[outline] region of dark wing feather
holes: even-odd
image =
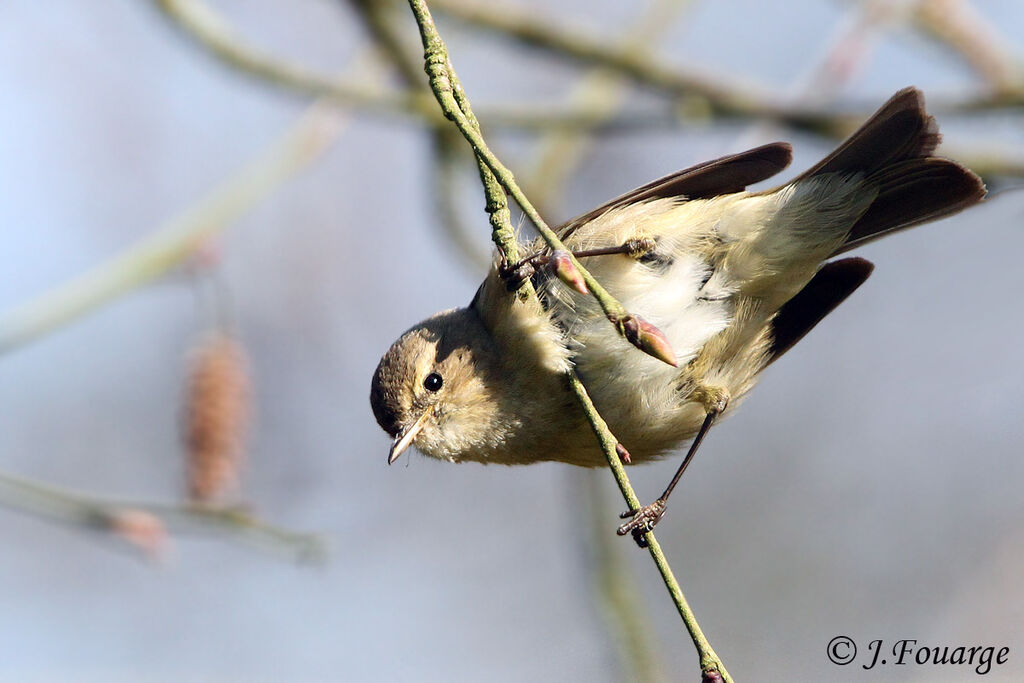
[[[941,140],[935,119],[925,111],[923,94],[913,86],[899,91],[894,95],[854,133],[835,150],[812,168],[799,176],[797,180],[825,173],[851,173],[860,172],[867,176],[898,161],[930,156]]]
[[[791,348],[864,282],[870,275],[874,268],[873,264],[862,258],[853,257],[831,262],[823,266],[804,288],[780,308],[772,322],[772,341],[766,366],[773,362]]]
[[[748,185],[762,181],[785,169],[792,160],[792,148],[788,143],[776,142],[744,152],[703,163],[661,178],[629,192],[564,224],[557,231],[563,240],[579,227],[612,209],[657,198],[684,197],[688,199],[699,199],[743,191]]]
[[[895,163],[871,177],[878,182],[878,195],[867,211],[852,227],[845,243],[831,255],[837,255],[892,233],[956,213],[982,200],[987,192],[979,177],[963,166],[953,161],[937,157],[926,157]]]
[[[866,212],[852,227],[846,241],[831,255],[837,255],[888,234],[955,213],[982,200],[985,195],[985,188],[980,178],[968,169],[950,160],[932,156],[941,139],[935,119],[926,112],[922,92],[909,86],[898,92],[831,154],[799,177],[793,182],[823,174],[863,174],[865,184],[876,186],[878,195]]]

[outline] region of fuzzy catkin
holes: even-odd
[[[248,413],[248,377],[244,351],[235,339],[223,333],[215,333],[203,341],[193,352],[186,404],[187,477],[189,498],[194,502],[205,503],[221,502],[238,490],[240,473],[244,455],[244,439]]]

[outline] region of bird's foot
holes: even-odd
[[[617,529],[617,535],[631,534],[639,547],[645,548],[649,545],[644,535],[653,530],[666,512],[666,500],[660,499],[635,511],[627,511],[619,516],[624,519],[629,518],[631,520],[623,524]]]
[[[546,257],[539,254],[535,254],[532,256],[521,260],[515,263],[509,263],[503,259],[498,266],[498,274],[504,282],[508,291],[516,291],[528,280],[535,274],[538,265],[538,260]]]
[[[589,290],[582,275],[572,260],[568,252],[560,250],[555,250],[549,254],[539,253],[512,264],[503,261],[499,264],[498,271],[500,277],[504,280],[506,287],[509,291],[516,291],[528,280],[534,276],[541,268],[546,269],[576,291],[582,294],[588,294]]]

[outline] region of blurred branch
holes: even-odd
[[[955,147],[947,146],[943,152],[953,158],[970,160],[964,163],[988,182],[988,178],[1010,177],[1024,177],[1024,154],[1018,154],[1014,156],[1007,155],[1003,149],[980,149],[974,146],[969,151],[965,148],[963,152],[956,151]]]
[[[412,93],[384,93],[376,83],[361,84],[314,72],[304,67],[261,52],[245,43],[235,35],[227,22],[202,0],[154,0],[156,7],[187,36],[216,58],[235,69],[248,74],[268,83],[303,94],[326,98],[345,104],[370,110],[402,114],[415,113],[419,116],[440,119],[429,96]]]
[[[619,679],[637,683],[667,680],[660,667],[654,645],[656,638],[645,611],[636,599],[637,589],[634,577],[622,558],[622,544],[617,542],[597,520],[605,518],[607,500],[595,471],[573,472],[572,485],[578,492],[579,506],[577,513],[579,528],[587,530],[586,545],[591,555],[585,563],[586,571],[590,574],[597,606],[609,631],[610,639],[617,652],[622,669]]]
[[[561,193],[573,170],[578,164],[593,137],[593,131],[585,130],[554,129],[544,132],[532,171],[526,175],[522,185],[538,207],[550,209],[555,196]],[[585,75],[568,99],[571,104],[591,111],[596,116],[612,120],[625,100],[630,80],[620,73],[597,66]],[[688,0],[660,0],[653,2],[621,41],[621,49],[640,53],[648,51],[658,35],[672,26],[674,18],[691,4]]]
[[[843,87],[866,60],[871,47],[871,39],[880,23],[892,18],[902,7],[887,0],[862,0],[852,4],[850,10],[843,15],[826,44],[822,54],[807,59],[803,68],[783,95],[791,105],[800,107],[819,106],[832,103]],[[758,121],[742,134],[735,146],[741,149],[752,147],[774,138],[776,126],[770,121]]]
[[[472,238],[470,229],[460,212],[458,200],[462,189],[459,179],[463,156],[451,139],[453,135],[460,141],[457,131],[450,127],[444,132],[438,131],[432,136],[434,164],[434,171],[431,175],[433,186],[430,196],[435,203],[442,225],[451,241],[461,253],[466,262],[479,269],[486,269],[491,263],[490,252]]]
[[[560,110],[544,105],[503,104],[480,109],[480,117],[488,126],[540,130],[560,129],[607,133],[655,127],[671,127],[686,119],[706,120],[714,117],[770,120],[831,138],[845,138],[873,108],[872,104],[841,110],[788,104],[766,89],[725,77],[663,65],[656,60],[619,48],[609,49],[602,40],[557,28],[554,22],[505,7],[457,0],[435,0],[436,7],[459,21],[503,34],[561,56],[607,68],[636,82],[681,99],[683,106],[672,112],[633,112],[611,118],[585,107]],[[219,15],[201,0],[153,0],[157,7],[190,38],[223,63],[260,81],[304,95],[326,98],[363,110],[409,117],[436,125],[443,119],[428,95],[414,91],[383,91],[374,84],[357,83],[322,74],[262,52],[242,42]],[[1024,90],[1019,88],[961,97],[932,97],[932,110],[946,109],[962,113],[1024,107]],[[1018,176],[1024,169],[1010,162],[991,165]],[[961,161],[974,165],[969,157]]]
[[[316,72],[303,66],[263,52],[243,42],[231,29],[229,24],[202,0],[153,0],[158,9],[189,38],[225,65],[265,83],[305,96],[324,98],[362,110],[416,118],[435,124],[445,122],[427,91],[383,91],[376,83],[359,83]],[[605,130],[672,126],[678,124],[678,117],[671,113],[634,115],[617,121],[599,119],[586,110],[557,111],[547,106],[530,107],[519,105],[495,106],[485,113],[489,125],[525,129],[560,127],[575,129],[600,126]]]
[[[202,200],[168,222],[154,233],[104,263],[0,316],[0,353],[4,353],[77,318],[113,299],[157,278],[184,261],[207,239],[226,228],[257,202],[318,157],[335,139],[340,127],[339,115],[322,105],[315,105],[288,130],[285,135],[253,162]]]
[[[851,130],[851,126],[874,109],[872,104],[857,107],[864,115],[810,106],[797,106],[787,103],[773,91],[723,74],[714,74],[676,65],[670,66],[656,59],[616,47],[608,47],[608,41],[561,27],[554,21],[532,10],[528,13],[500,3],[469,0],[433,0],[437,10],[465,24],[497,33],[564,58],[608,68],[626,75],[635,82],[688,101],[691,115],[703,111],[706,118],[758,118],[780,122],[792,127],[832,137],[845,137]],[[988,93],[933,101],[933,110],[969,111],[1024,107],[1024,91]]]
[[[462,219],[456,200],[459,193],[458,172],[460,167],[462,138],[458,130],[452,127],[437,107],[432,94],[423,82],[423,69],[419,57],[409,52],[395,22],[397,17],[393,16],[396,5],[392,3],[382,3],[377,0],[345,0],[360,16],[374,41],[395,68],[405,88],[422,91],[429,99],[431,111],[440,119],[429,131],[434,165],[432,197],[436,204],[443,228],[453,244],[458,248],[467,262],[485,269],[491,262],[490,254],[470,238],[471,231]]]
[[[981,16],[970,3],[963,0],[918,0],[914,7],[913,17],[918,27],[927,35],[952,48],[977,73],[983,77],[995,92],[1018,96],[1024,87],[1024,70],[1018,59],[1013,56],[998,31]]]
[[[516,184],[512,175],[493,155],[486,145],[468,101],[449,59],[446,47],[434,24],[425,0],[408,0],[419,27],[424,47],[426,67],[431,87],[445,115],[453,121],[473,148],[480,163],[481,177],[488,200],[488,209],[494,229],[493,236],[495,243],[510,262],[515,262],[518,252],[508,213],[506,191],[512,196],[554,249],[562,245],[539,216]],[[700,629],[662,551],[653,534],[649,532],[644,535],[651,555],[698,651],[702,671],[705,677],[716,675],[728,682],[732,680]],[[601,445],[621,491],[633,510],[642,507],[632,488],[618,454],[618,442],[593,404],[584,386],[574,371],[570,370],[568,376],[570,386],[586,415]],[[599,286],[585,270],[579,268],[592,292]],[[534,296],[533,288],[526,284],[527,295]]]
[[[377,0],[345,0],[345,3],[354,9],[363,22],[375,44],[386,56],[396,69],[404,87],[411,91],[421,95],[428,104],[432,117],[439,119],[445,128],[449,128],[442,114],[437,109],[434,99],[422,82],[422,69],[415,56],[409,52],[405,40],[398,30],[391,15],[396,7],[393,3],[381,2]]]
[[[43,484],[0,472],[0,505],[64,525],[120,535],[133,542],[139,541],[126,526],[125,519],[150,519],[159,526],[150,529],[160,534],[164,529],[178,533],[215,532],[302,563],[321,561],[325,554],[324,541],[316,536],[282,529],[259,519],[243,508],[220,508],[197,505],[179,505],[159,503],[113,501]]]

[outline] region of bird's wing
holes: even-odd
[[[967,168],[953,161],[935,156],[934,152],[941,139],[936,122],[926,111],[922,92],[910,86],[898,92],[831,154],[792,182],[798,183],[829,174],[852,176],[857,174],[864,178],[864,185],[876,187],[877,197],[851,228],[845,240],[832,255],[842,253],[888,234],[953,214],[981,201],[987,193],[981,179]]]
[[[825,264],[802,290],[781,307],[771,323],[771,342],[765,367],[780,357],[802,339],[807,333],[840,304],[868,278],[873,270],[874,265],[865,259],[852,257]]]
[[[613,209],[648,200],[661,198],[684,197],[688,199],[706,198],[743,191],[748,185],[759,182],[773,176],[787,167],[792,160],[792,148],[788,143],[776,142],[737,154],[702,163],[659,179],[631,191],[563,224],[557,231],[562,240],[566,239],[581,226]]]

